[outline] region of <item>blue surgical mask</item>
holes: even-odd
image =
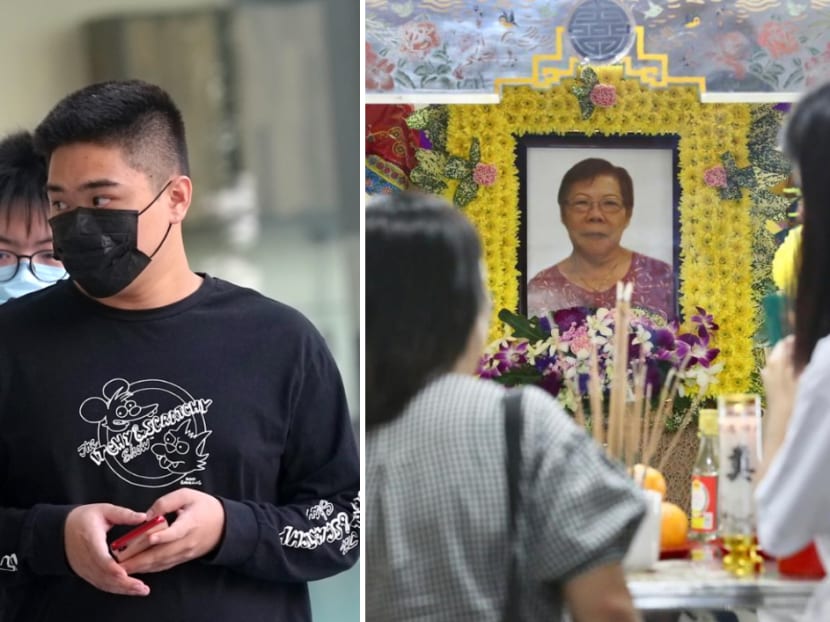
[[[29,293],[42,289],[65,277],[66,273],[64,269],[59,267],[38,265],[38,274],[50,282],[44,282],[34,276],[27,261],[21,261],[19,267],[13,265],[11,266],[0,267],[0,304],[4,303],[13,298],[17,298]],[[18,271],[10,281],[1,282],[16,270]]]

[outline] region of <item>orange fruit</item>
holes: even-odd
[[[683,546],[687,540],[687,535],[689,527],[689,520],[685,512],[678,506],[670,502],[663,501],[661,507],[661,549],[665,549]]]
[[[656,491],[663,497],[665,497],[666,491],[666,480],[660,471],[652,467],[646,467],[642,464],[636,464],[633,468],[632,476],[636,484],[644,489]]]

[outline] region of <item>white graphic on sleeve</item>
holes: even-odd
[[[306,515],[309,520],[318,520],[330,517],[334,510],[334,507],[332,503],[326,500],[321,500],[318,504],[306,510]]]
[[[351,531],[341,544],[340,549],[341,554],[345,555],[350,551],[359,545],[360,521],[360,492],[358,495],[351,503],[352,509]]]
[[[360,513],[360,494],[352,502],[352,516],[344,511],[339,512],[330,520],[322,525],[303,530],[290,526],[284,526],[279,535],[282,545],[292,548],[312,550],[326,543],[340,542],[340,551],[343,556],[359,545]],[[310,520],[318,520],[328,518],[333,512],[333,506],[330,502],[323,500],[319,503],[307,509],[306,514]],[[331,508],[328,513],[319,512],[319,507]]]
[[[212,403],[212,399],[196,399],[180,386],[160,379],[149,379],[130,382],[120,377],[109,381],[103,386],[102,395],[87,398],[79,407],[79,414],[84,421],[97,426],[97,435],[81,444],[77,449],[80,458],[88,458],[98,466],[105,465],[121,479],[133,485],[150,488],[164,487],[177,482],[191,484],[198,481],[191,474],[204,470],[209,454],[205,452],[205,443],[212,431],[206,428],[205,416]]]
[[[18,560],[15,553],[6,555],[0,556],[0,571],[13,572],[17,572],[18,568]]]

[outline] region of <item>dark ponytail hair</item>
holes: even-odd
[[[826,276],[830,270],[830,181],[828,177],[830,158],[830,83],[807,94],[796,106],[786,126],[784,150],[795,166],[800,176],[803,205],[803,228],[800,255],[797,261],[797,287],[795,305],[796,326],[795,333],[794,364],[797,370],[803,369],[809,361],[818,340],[830,333],[830,279]]]
[[[366,422],[368,428],[391,420],[398,416],[413,396],[437,375],[451,370],[464,351],[485,299],[480,267],[480,243],[474,227],[462,213],[439,198],[423,194],[405,192],[375,200],[366,208],[365,227],[365,308]]]

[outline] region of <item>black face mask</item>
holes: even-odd
[[[138,217],[154,204],[170,184],[171,179],[143,210],[130,210],[78,207],[48,220],[53,234],[54,255],[62,261],[69,276],[91,296],[97,298],[105,298],[116,294],[128,286],[144,270],[161,247],[169,234],[172,224],[168,225],[167,231],[150,257],[137,248],[137,235]]]

